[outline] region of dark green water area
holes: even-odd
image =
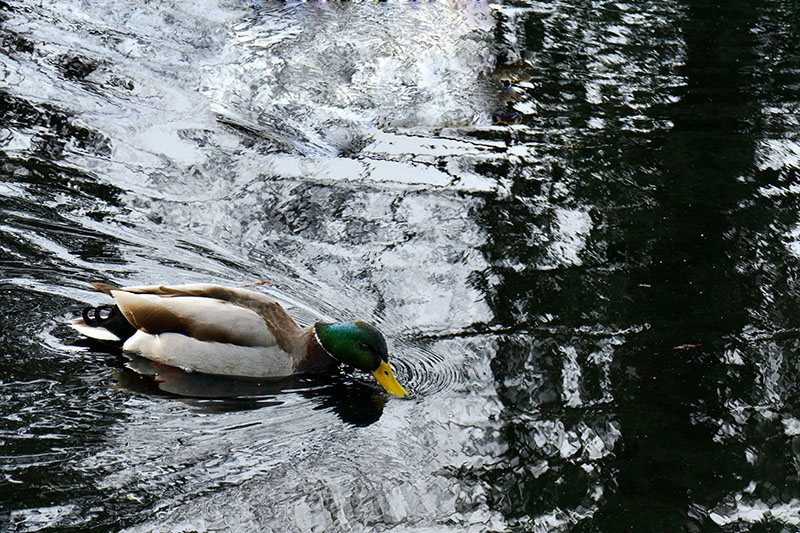
[[[800,3],[789,1],[293,3],[232,0],[0,2],[0,532],[64,531],[633,532],[788,532],[800,529]],[[65,322],[105,298],[87,289],[93,280],[121,284],[208,282],[235,285],[268,281],[256,288],[278,299],[299,322],[363,318],[385,333],[398,380],[412,393],[411,399],[387,398],[368,375],[348,370],[276,383],[236,382],[166,370],[156,382],[114,347],[82,340]]]

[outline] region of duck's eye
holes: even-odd
[[[358,348],[364,351],[369,351],[369,346],[364,343],[359,343]]]

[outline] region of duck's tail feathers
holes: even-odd
[[[99,340],[113,342],[123,342],[136,332],[136,328],[129,323],[116,305],[104,305],[95,307],[87,307],[82,312],[82,317],[70,320],[70,326],[85,336]]]

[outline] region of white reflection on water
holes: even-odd
[[[494,63],[491,41],[494,19],[488,4],[446,3],[415,6],[341,6],[336,4],[283,6],[271,3],[265,4],[246,20],[232,26],[233,35],[224,61],[209,76],[205,90],[223,109],[257,119],[269,136],[299,131],[290,142],[302,150],[302,134],[307,137],[307,149],[342,150],[368,133],[368,127],[434,127],[491,123],[491,103],[497,98],[489,79]]]
[[[184,5],[69,2],[39,6],[31,23],[17,10],[5,24],[37,42],[37,55],[6,59],[11,93],[36,104],[53,103],[107,140],[107,154],[66,146],[64,162],[121,191],[117,206],[95,197],[84,205],[67,198],[66,220],[114,243],[114,257],[86,261],[42,231],[19,236],[73,268],[60,274],[74,287],[69,271],[80,270],[81,276],[145,282],[272,282],[263,289],[277,295],[303,321],[326,317],[372,319],[388,334],[398,377],[418,398],[387,402],[378,421],[366,427],[346,423],[317,391],[289,391],[259,399],[243,410],[215,409],[216,403],[139,396],[129,391],[106,391],[118,402],[111,407],[88,403],[112,421],[99,440],[62,468],[77,471],[107,495],[106,515],[127,504],[142,507],[139,530],[210,529],[304,531],[312,528],[372,531],[379,527],[464,530],[504,529],[502,518],[488,507],[481,481],[460,478],[453,470],[492,462],[504,450],[495,419],[500,411],[489,365],[494,349],[490,340],[417,339],[491,319],[491,313],[468,278],[488,265],[478,249],[485,240],[472,215],[482,201],[472,194],[495,186],[473,169],[477,163],[504,157],[503,144],[474,140],[472,127],[488,124],[496,103],[491,88],[493,14],[488,6],[439,3],[419,6],[214,3]],[[101,509],[80,506],[30,509],[16,513],[14,523],[24,528],[77,524]],[[62,57],[81,57],[95,68],[81,79],[65,79],[55,67]],[[14,131],[5,149],[22,156],[37,132]],[[69,297],[99,303],[100,297],[70,288]],[[50,281],[21,279],[12,282],[47,290]],[[91,372],[104,372],[102,362],[85,358]],[[86,215],[99,205],[105,215],[98,220]],[[49,339],[53,349],[64,353],[61,341]]]

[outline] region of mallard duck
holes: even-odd
[[[189,371],[224,376],[263,379],[275,379],[297,374],[329,371],[340,363],[371,373],[389,394],[405,396],[406,392],[396,380],[390,367],[385,339],[378,329],[362,321],[332,323],[318,322],[302,329],[277,302],[263,294],[247,289],[208,284],[118,287],[96,282],[92,287],[113,297],[115,305],[85,308],[81,318],[72,319],[70,326],[88,337],[106,341],[123,342],[123,350],[163,364]]]

